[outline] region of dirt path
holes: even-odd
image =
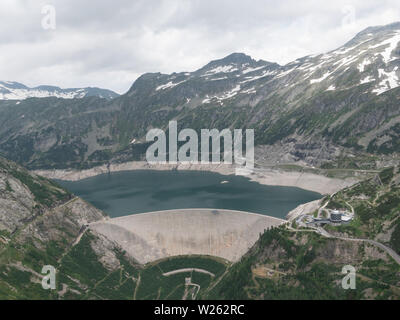
[[[133,300],[137,300],[136,299],[137,292],[141,282],[141,277],[139,272],[139,274],[138,279],[136,283],[136,285],[133,296]]]
[[[79,243],[82,238],[82,237],[88,228],[84,226],[83,225],[77,237],[74,241],[71,246],[67,248],[67,249],[58,260],[57,262],[60,264],[61,264],[62,259],[72,250],[74,246],[75,246]]]

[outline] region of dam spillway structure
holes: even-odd
[[[171,256],[188,255],[206,255],[220,257],[232,262],[238,261],[254,244],[265,230],[288,222],[285,220],[264,215],[233,210],[211,209],[179,209],[136,214],[100,221],[90,224],[89,228],[121,246],[128,254],[143,264]]]

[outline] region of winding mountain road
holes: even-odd
[[[366,242],[376,246],[387,252],[400,266],[400,256],[392,249],[379,242],[372,240],[368,239],[352,238],[343,237],[335,236],[329,233],[324,229],[320,227],[313,229],[318,233],[323,236],[347,241],[351,241]]]
[[[296,229],[289,226],[288,225],[288,230],[298,232],[315,232],[321,235],[322,236],[329,238],[335,238],[340,240],[349,241],[367,242],[368,243],[376,246],[380,248],[386,252],[400,265],[400,255],[397,254],[394,250],[379,242],[372,240],[369,239],[351,238],[335,236],[331,234],[321,227],[311,228],[310,228],[306,230]]]

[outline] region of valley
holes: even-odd
[[[384,250],[372,243],[348,240],[355,238],[373,239],[398,251],[397,231],[399,222],[398,205],[391,194],[397,192],[399,180],[398,168],[389,169],[370,179],[345,189],[321,200],[320,206],[330,200],[335,207],[345,197],[356,209],[356,219],[348,226],[327,228],[332,237],[318,234],[307,228],[293,231],[295,220],[277,220],[272,225],[268,216],[221,210],[188,210],[140,214],[111,219],[99,210],[45,179],[32,174],[14,163],[1,159],[1,203],[17,208],[24,205],[27,198],[16,193],[25,189],[34,205],[23,220],[11,220],[1,232],[0,251],[0,297],[20,299],[142,299],[295,299],[301,296],[307,299],[397,299],[399,294],[398,276],[400,267]],[[341,266],[350,263],[358,269],[357,291],[342,291],[339,283]],[[57,290],[42,290],[40,283],[42,265],[53,264],[57,270]],[[373,201],[377,204],[366,219],[358,207]],[[214,241],[201,249],[200,236]]]
[[[252,58],[244,53],[235,53],[213,61],[194,71],[166,74],[154,72],[140,75],[125,94],[92,87],[67,89],[49,86],[28,87],[18,82],[0,81],[0,299],[99,299],[125,300],[156,299],[289,299],[332,300],[371,299],[400,300],[400,50],[400,22],[383,26],[370,27],[360,32],[343,46],[325,53],[301,57],[284,65]],[[246,176],[235,175],[237,166],[223,164],[153,164],[146,161],[146,152],[151,144],[145,137],[150,130],[159,128],[169,134],[169,124],[176,121],[178,131],[189,128],[199,136],[203,129],[254,130],[255,144],[254,170]],[[56,290],[45,290],[42,286],[42,266],[52,265],[57,272]],[[345,291],[342,286],[343,268],[347,264],[356,270],[357,288]],[[351,213],[351,218],[344,222],[331,214]],[[176,160],[174,152],[165,151],[165,160]]]

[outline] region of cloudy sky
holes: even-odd
[[[327,51],[339,47],[352,38],[356,33],[369,26],[386,24],[400,20],[400,0],[338,0],[332,1],[310,0],[249,0],[85,0],[0,0],[0,80],[17,81],[30,86],[45,84],[69,87],[97,86],[114,90],[120,93],[126,92],[138,75],[147,72],[160,72],[167,73],[196,70],[211,60],[221,58],[233,52],[243,52],[257,58],[284,64],[303,56]],[[53,20],[47,5],[55,7],[55,29],[48,28]]]

